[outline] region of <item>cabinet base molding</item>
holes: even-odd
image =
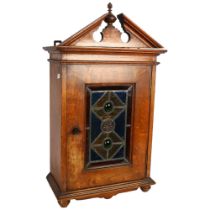
[[[151,186],[155,184],[155,181],[153,180],[149,177],[143,178],[145,179],[131,181],[103,186],[96,187],[85,189],[76,190],[65,192],[61,192],[60,188],[59,187],[51,173],[49,173],[46,178],[57,199],[60,206],[63,207],[67,207],[70,201],[70,200],[74,199],[78,200],[92,198],[97,197],[104,198],[108,199],[119,193],[131,191],[136,190],[139,188],[143,191],[145,192],[149,190]]]

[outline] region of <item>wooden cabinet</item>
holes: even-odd
[[[61,206],[66,207],[71,199],[83,199],[95,197],[109,198],[119,193],[138,189],[139,187],[144,191],[148,191],[155,182],[150,177],[150,169],[154,100],[156,65],[158,64],[156,58],[160,54],[166,52],[164,48],[130,20],[123,13],[117,16],[122,28],[129,38],[127,42],[121,41],[121,32],[112,25],[118,19],[111,13],[111,4],[108,4],[109,12],[63,42],[55,41],[55,46],[43,48],[50,53],[50,172],[47,179]],[[93,35],[98,29],[104,20],[108,24],[101,33],[103,38],[98,42],[93,39]]]

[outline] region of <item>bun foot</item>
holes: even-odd
[[[62,207],[67,207],[70,202],[70,200],[58,200],[59,205]]]
[[[151,186],[149,185],[145,186],[141,186],[140,189],[144,192],[148,192],[150,190]]]
[[[112,195],[108,195],[103,197],[106,199],[109,199],[113,197]]]

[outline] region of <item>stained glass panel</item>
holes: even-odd
[[[133,85],[127,86],[121,86],[113,87],[115,86],[99,87],[89,86],[86,88],[87,94],[87,120],[86,124],[87,134],[87,159],[86,164],[87,168],[97,166],[104,166],[122,163],[128,163],[129,161],[130,136],[132,103]]]

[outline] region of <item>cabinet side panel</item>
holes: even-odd
[[[61,186],[61,79],[56,75],[60,74],[60,64],[58,63],[50,63],[50,171],[59,186]]]
[[[155,64],[152,68],[151,74],[150,87],[150,105],[149,128],[149,136],[148,141],[147,156],[146,173],[146,177],[150,177],[151,160],[152,141],[153,127],[154,110],[155,94],[155,88],[156,72],[156,68]]]

